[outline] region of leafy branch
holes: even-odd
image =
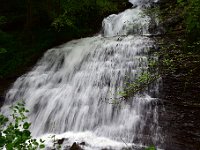
[[[31,133],[29,129],[31,124],[25,120],[27,119],[26,114],[29,111],[24,107],[24,103],[18,103],[14,106],[11,106],[10,109],[12,110],[11,119],[10,119],[6,117],[2,114],[0,114],[0,149],[6,148],[8,150],[31,150],[42,149],[45,147],[43,139],[42,141],[41,139],[39,143],[36,139],[32,138]]]

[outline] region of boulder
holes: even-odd
[[[62,145],[65,139],[63,137],[62,139],[58,139],[57,142],[59,145]]]
[[[75,141],[72,146],[71,146],[69,150],[83,150]]]

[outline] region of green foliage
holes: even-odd
[[[137,79],[136,79],[132,82],[130,83],[129,81],[125,86],[125,87],[123,91],[119,92],[120,95],[126,99],[130,97],[135,95],[137,93],[142,91],[147,88],[149,84],[153,83],[154,81],[160,77],[161,76],[157,74],[153,74],[148,71],[144,71],[141,75],[139,75]]]
[[[72,0],[70,1],[63,1],[62,4],[62,12],[59,16],[54,18],[54,20],[51,25],[57,30],[55,31],[60,31],[70,29],[75,30],[79,32],[79,30],[84,29],[82,28],[88,29],[90,28],[92,24],[90,23],[95,23],[96,19],[99,18],[100,18],[106,14],[108,14],[112,12],[117,11],[117,4],[112,2],[108,0],[82,0],[78,1],[76,0]]]
[[[185,6],[186,2],[185,0],[177,0],[177,3],[181,6]]]
[[[157,149],[153,146],[152,146],[145,148],[145,150],[155,150]]]
[[[0,48],[0,55],[2,53],[6,53],[8,51],[4,48]]]
[[[162,69],[165,69],[165,73],[168,73],[166,72],[170,73],[174,73],[176,69],[176,65],[175,67],[173,58],[170,58],[166,56],[165,57],[162,61],[162,64],[164,68]]]
[[[41,140],[38,143],[37,140],[33,138],[32,139],[31,133],[29,130],[30,125],[32,125],[30,123],[26,121],[27,118],[25,114],[26,112],[27,114],[28,110],[26,110],[23,103],[17,103],[17,105],[11,107],[12,113],[11,115],[12,121],[10,120],[6,117],[1,114],[0,117],[0,149],[5,148],[8,150],[35,150],[38,148],[42,149],[45,147],[43,143],[45,142]]]
[[[0,74],[0,78],[12,77],[20,75],[26,68],[34,64],[36,61],[43,53],[47,49],[73,39],[87,36],[95,33],[99,30],[101,26],[101,22],[104,17],[108,15],[119,11],[119,7],[122,8],[122,3],[127,2],[127,0],[116,1],[104,0],[48,0],[43,1],[35,0],[2,0],[0,7]]]
[[[7,21],[6,17],[4,16],[0,16],[0,26],[5,24]]]
[[[74,27],[74,22],[70,19],[72,18],[68,18],[68,16],[64,14],[56,18],[55,19],[52,23],[52,27],[54,27],[56,31],[60,32],[61,31],[65,29],[66,27],[76,29],[75,25]]]
[[[191,1],[190,1],[188,6],[187,6],[185,11],[186,17],[186,21],[187,31],[194,36],[199,36],[200,30],[200,12],[199,14],[200,10],[200,0],[193,0]]]
[[[162,18],[161,11],[159,7],[152,7],[154,8],[149,7],[151,8],[147,8],[142,12],[144,13],[140,14],[142,17],[147,15],[148,16],[155,19],[155,18],[159,18],[157,19],[162,20]]]
[[[4,77],[8,75],[14,75],[11,73],[15,72],[14,76],[17,76],[17,73],[23,70],[24,66],[28,64],[32,63],[32,61],[36,59],[36,56],[41,55],[42,52],[53,45],[54,41],[57,39],[57,35],[54,32],[50,31],[47,27],[47,29],[43,29],[32,31],[29,33],[22,31],[16,30],[18,31],[11,32],[7,32],[0,29],[0,77]]]
[[[101,15],[117,11],[118,10],[117,5],[118,4],[111,2],[113,1],[105,0],[96,0],[97,8],[98,6],[99,10],[100,15]],[[122,4],[126,2],[126,0],[122,0]]]
[[[156,52],[152,52],[154,53],[150,56],[149,57],[147,70],[146,68],[142,68],[141,71],[141,73],[137,75],[137,77],[133,80],[135,81],[130,81],[125,84],[123,91],[120,91],[119,94],[121,96],[119,100],[118,101],[122,99],[125,100],[133,96],[138,93],[143,92],[145,90],[158,79],[162,76],[162,74],[159,70],[159,63],[155,58],[155,57],[159,57]],[[113,103],[116,103],[114,100]]]
[[[150,60],[152,61],[149,61],[149,67],[152,68],[156,68],[158,64],[157,65],[158,62],[154,60]]]
[[[187,1],[183,0],[179,0],[177,1],[180,6],[183,7],[184,11],[184,19],[186,27],[186,30],[188,34],[190,40],[193,41],[199,40],[200,28],[200,0],[193,0]]]

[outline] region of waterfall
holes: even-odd
[[[69,145],[76,141],[79,142],[85,142],[87,146],[83,146],[84,149],[93,149],[93,150],[106,148],[115,149],[120,149],[127,146],[133,145],[134,139],[139,137],[147,120],[145,114],[149,111],[157,111],[149,108],[149,104],[155,100],[145,92],[141,94],[137,94],[128,101],[123,101],[118,104],[110,104],[111,100],[120,97],[119,92],[123,90],[125,82],[134,80],[141,72],[141,70],[147,68],[148,64],[148,52],[154,45],[154,41],[145,35],[151,34],[148,32],[150,19],[147,15],[142,14],[144,5],[149,6],[151,2],[143,0],[132,0],[131,2],[137,5],[137,8],[128,9],[121,13],[111,15],[104,19],[102,23],[102,33],[96,36],[74,40],[60,46],[48,50],[31,71],[17,79],[11,88],[7,93],[5,103],[2,109],[3,113],[8,113],[8,109],[9,105],[14,103],[19,100],[23,100],[27,109],[30,110],[28,118],[32,124],[31,129],[33,136],[40,137],[47,137],[52,134],[56,134],[56,138],[66,138],[65,145]],[[156,133],[149,135],[155,137]],[[136,143],[143,143],[142,140]],[[153,119],[156,119],[155,114]]]

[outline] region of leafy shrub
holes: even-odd
[[[32,137],[29,128],[31,124],[25,120],[28,118],[24,115],[29,111],[27,110],[26,110],[23,103],[17,103],[17,105],[11,107],[12,112],[11,117],[11,119],[8,118],[1,114],[0,115],[0,149],[5,148],[8,150],[31,150],[35,150],[39,148],[41,149],[45,147],[43,143],[45,142],[41,140],[38,143],[37,140],[33,138]]]
[[[190,40],[193,41],[199,40],[200,28],[200,0],[192,0],[188,1],[184,0],[177,0],[178,4],[182,7],[184,8],[184,17],[186,28],[186,30],[188,34]]]
[[[126,99],[131,97],[135,95],[136,93],[144,91],[150,84],[157,80],[160,76],[160,75],[155,73],[155,74],[152,73],[148,71],[146,71],[144,72],[135,79],[135,81],[130,83],[128,82],[125,87],[123,91],[119,92],[119,93],[122,97]]]
[[[79,1],[73,0],[69,1],[66,1],[62,3],[62,11],[63,11],[59,16],[55,17],[54,21],[52,23],[52,27],[54,27],[56,31],[66,30],[68,29],[72,29],[77,31],[81,29],[85,29],[93,27],[94,29],[94,25],[90,23],[94,22],[93,23],[95,24],[96,23],[96,19],[107,14],[111,12],[117,11],[117,4],[109,1],[110,0],[81,0]]]

